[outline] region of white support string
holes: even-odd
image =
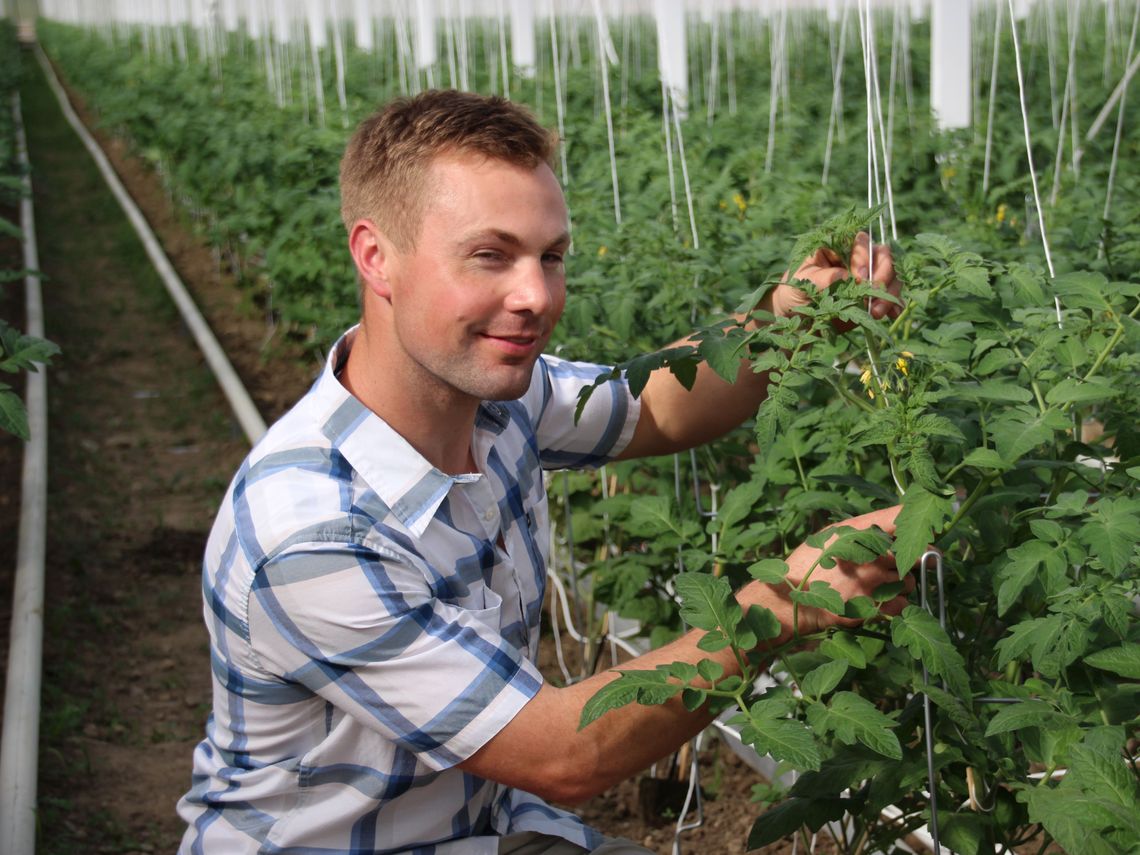
[[[1065,84],[1062,99],[1062,105],[1052,184],[1049,201],[1050,207],[1055,207],[1060,189],[1066,130],[1068,126],[1075,126],[1075,121],[1073,95],[1075,87],[1075,59],[1077,25],[1070,7],[1068,24],[1069,28],[1069,43]],[[1072,0],[1079,9],[1080,0]]]
[[[1106,184],[1106,196],[1102,219],[1106,221],[1110,218],[1113,190],[1116,175],[1123,129],[1125,110],[1126,90],[1121,93],[1113,150],[1108,178]],[[1138,24],[1140,24],[1140,3],[1135,8],[1129,43],[1126,63],[1131,63],[1135,47]],[[1102,239],[1098,255],[1103,256],[1104,250],[1104,244]]]
[[[890,153],[890,149],[883,115],[876,44],[873,23],[873,16],[868,2],[867,13],[867,35],[873,98],[883,162],[883,181],[886,191],[886,199],[892,239],[898,239],[894,205]]]
[[[834,135],[838,131],[841,120],[842,96],[842,76],[845,57],[846,38],[848,17],[848,4],[844,1],[837,46],[833,53],[833,88],[831,110],[828,127],[821,184],[826,186],[828,182]]]
[[[693,198],[684,146],[684,140],[676,104],[673,98],[672,90],[669,90],[671,107],[670,112],[672,116],[682,173],[683,182],[686,198],[689,217],[693,249],[700,249],[699,238],[695,216]]]
[[[564,98],[561,85],[562,77],[554,4],[553,0],[548,0],[548,6],[550,14],[549,21],[552,58],[552,62],[559,140],[559,148],[562,183],[564,187],[569,185],[569,176],[566,149],[565,134]]]
[[[1009,11],[1019,92],[1019,100],[1023,122],[1027,159],[1043,248],[1050,279],[1055,279],[1055,274],[1046,229],[1043,210],[1041,203],[1035,166],[1033,160],[1032,147],[1020,47],[1012,0],[1007,0],[1007,7]],[[1054,293],[1054,298],[1058,327],[1062,326],[1062,311],[1059,297]]]
[[[993,41],[993,50],[985,147],[982,189],[984,195],[988,191],[991,165],[993,135],[1000,50],[1000,43],[1002,16],[1002,6],[998,3],[995,7],[995,21]]]
[[[603,12],[599,0],[593,0],[598,46],[598,59],[600,66],[609,153],[615,222],[620,226],[622,222],[621,206],[612,113],[609,84],[609,66],[611,59],[616,61]]]
[[[678,208],[673,153],[671,122],[670,116],[672,99],[670,98],[668,86],[663,76],[661,80],[662,102],[662,117],[667,163],[668,183],[670,195],[671,210],[673,230],[675,234],[679,231],[678,216]]]

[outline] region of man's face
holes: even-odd
[[[533,170],[467,153],[437,157],[430,166],[424,189],[427,201],[414,249],[393,252],[388,271],[397,356],[403,365],[389,367],[405,372],[404,382],[436,384],[441,392],[485,400],[507,400],[519,397],[528,387],[534,363],[544,348],[565,305],[564,257],[569,245],[568,218],[562,192],[552,171],[544,164]]]

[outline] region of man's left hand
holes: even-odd
[[[895,298],[899,296],[900,284],[895,276],[892,253],[889,246],[882,244],[874,246],[873,261],[868,232],[860,232],[856,239],[849,262],[845,263],[836,253],[826,248],[820,248],[805,260],[791,277],[787,277],[771,294],[772,313],[778,316],[787,316],[810,302],[809,296],[793,283],[798,282],[811,282],[820,291],[853,275],[857,281],[870,281]],[[869,310],[874,319],[896,318],[902,309],[902,303],[888,299],[871,298]]]

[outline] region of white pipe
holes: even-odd
[[[42,364],[37,372],[27,373],[25,395],[30,437],[25,445],[21,486],[21,512],[10,628],[10,641],[2,734],[0,738],[0,853],[34,853],[35,847],[40,701],[41,696],[44,583],[47,501],[47,430],[46,377]],[[27,152],[18,92],[13,94],[12,103],[18,157],[24,172],[24,193],[21,206],[25,269],[32,271],[39,269]],[[26,335],[44,337],[42,298],[38,272],[29,272],[25,277]]]
[[[238,421],[252,445],[267,431],[265,423],[222,348],[181,281],[141,212],[124,188],[105,155],[73,110],[42,49],[37,45],[35,49],[37,58],[66,118],[90,153],[111,190],[138,234],[152,262],[221,387]]]

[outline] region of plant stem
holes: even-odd
[[[1114,333],[1098,356],[1093,365],[1082,379],[1082,382],[1086,381],[1098,372],[1112,351],[1123,336],[1125,331],[1124,325],[1118,321]],[[1140,302],[1127,317],[1134,318],[1140,309]]]
[[[1048,408],[1043,397],[1039,384],[1036,378],[1032,376],[1030,378],[1031,387],[1040,410],[1043,414]],[[1010,346],[1013,351],[1021,361],[1023,367],[1028,371],[1027,361],[1016,343],[1011,342]]]
[[[947,526],[945,526],[939,536],[943,536],[953,530],[953,529],[980,498],[987,492],[990,485],[998,476],[997,473],[990,473],[983,477],[974,490],[960,506],[958,511]]]

